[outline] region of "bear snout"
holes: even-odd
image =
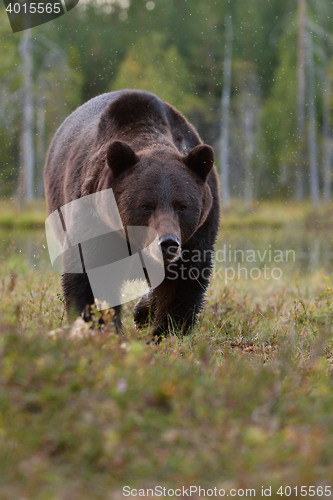
[[[179,238],[175,235],[169,234],[164,234],[159,239],[159,244],[161,248],[163,256],[164,261],[168,263],[172,262],[178,259],[180,256],[181,251]]]

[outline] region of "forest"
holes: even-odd
[[[333,76],[332,39],[333,35],[332,4],[331,0],[246,0],[222,1],[200,0],[106,0],[81,0],[78,6],[56,20],[20,33],[12,33],[4,6],[0,9],[0,37],[2,41],[0,60],[0,128],[1,174],[0,197],[18,196],[28,199],[43,197],[43,167],[47,148],[54,133],[65,117],[80,104],[101,93],[123,88],[136,88],[151,91],[180,110],[197,128],[203,140],[215,148],[217,166],[221,175],[222,201],[226,207],[234,197],[243,200],[247,206],[257,199],[288,198],[299,200],[310,197],[314,206],[330,200],[332,179],[332,82]]]
[[[127,498],[189,498],[225,497],[290,498],[332,498],[333,478],[333,353],[332,206],[333,0],[80,0],[76,7],[52,21],[20,32],[12,32],[4,4],[0,8],[0,500],[117,500]],[[140,330],[134,324],[135,299],[124,304],[122,334],[116,334],[113,309],[100,311],[93,305],[89,322],[67,316],[61,273],[51,266],[45,231],[46,208],[42,173],[48,146],[57,128],[74,109],[98,94],[125,88],[149,90],[181,111],[197,129],[203,141],[214,148],[221,189],[222,210],[211,280],[197,324],[187,336],[175,328],[171,316],[169,334],[158,344],[151,343],[151,324]]]

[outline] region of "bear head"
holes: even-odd
[[[125,226],[147,226],[156,230],[161,247],[165,264],[175,261],[180,257],[182,247],[205,221],[212,207],[212,194],[207,180],[214,163],[214,151],[209,145],[199,144],[186,154],[182,155],[174,148],[165,144],[152,146],[135,152],[130,145],[122,141],[113,141],[108,144],[106,152],[106,161],[111,176],[110,185],[113,189],[122,221]]]

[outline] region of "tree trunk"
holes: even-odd
[[[32,63],[32,49],[31,30],[26,28],[23,35],[21,50],[21,55],[23,64],[24,82],[23,113],[23,128],[22,132],[23,138],[23,145],[22,160],[24,172],[25,186],[25,200],[31,200],[34,196],[34,163],[33,122],[33,86]]]
[[[298,167],[296,173],[296,199],[300,200],[304,198],[304,173],[303,169],[304,161],[305,127],[305,48],[306,26],[306,0],[298,0],[298,50],[297,73],[297,85],[298,89],[297,102],[297,123],[298,145]]]
[[[331,196],[331,163],[332,151],[331,124],[331,110],[330,106],[331,94],[331,83],[330,78],[328,74],[328,70],[326,70],[324,79],[323,98],[323,139],[324,143],[323,162],[323,178],[324,182],[323,187],[323,199],[325,203],[330,202]]]
[[[233,35],[232,28],[232,21],[231,17],[226,17],[226,32],[225,53],[223,69],[223,88],[221,102],[221,131],[220,150],[221,172],[221,183],[222,205],[226,207],[230,206],[229,168],[228,160],[229,144],[229,123],[230,103],[231,83],[232,61],[232,39]]]
[[[253,200],[253,164],[254,142],[254,112],[253,103],[250,95],[248,95],[245,100],[245,104],[243,124],[244,131],[245,145],[245,149],[244,153],[245,159],[244,163],[245,165],[245,202],[246,206],[251,207]]]
[[[40,83],[40,92],[37,98],[37,121],[36,125],[37,139],[36,149],[37,179],[37,196],[40,198],[44,196],[43,168],[44,163],[45,149],[45,116],[46,112],[45,107],[45,86],[43,80]]]
[[[316,125],[316,107],[315,76],[315,72],[313,52],[313,45],[312,34],[308,33],[309,47],[309,52],[308,63],[309,75],[308,96],[309,118],[308,136],[309,146],[310,186],[310,194],[313,205],[317,207],[319,204],[319,179],[317,157],[317,148]]]

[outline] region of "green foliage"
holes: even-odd
[[[0,196],[10,194],[12,190],[12,184],[17,175],[17,169],[15,163],[17,159],[17,149],[19,133],[18,125],[19,123],[19,110],[15,104],[19,101],[21,96],[22,76],[19,69],[18,39],[12,36],[8,29],[8,21],[3,13],[4,9],[0,8],[0,37],[2,41],[2,49],[0,55],[0,148],[2,159],[0,173]]]
[[[36,181],[41,178],[47,145],[55,131],[55,127],[60,125],[69,112],[76,108],[81,103],[81,96],[82,78],[81,73],[68,64],[66,51],[75,64],[77,57],[78,48],[74,47],[64,50],[53,40],[54,36],[49,23],[34,30],[33,45],[33,70],[34,118],[36,123],[41,109],[45,123],[42,140],[42,151],[38,151],[37,123],[35,127],[36,169]],[[0,122],[0,147],[2,158],[2,164],[0,174],[0,196],[9,196],[17,186],[19,171],[22,128],[23,74],[23,64],[20,55],[20,44],[22,40],[22,33],[12,34],[5,11],[2,7],[0,13],[0,36],[3,46],[0,56],[0,83],[1,87]]]
[[[186,67],[186,62],[180,55],[175,45],[168,45],[166,37],[159,33],[155,32],[137,41],[129,50],[124,59],[121,63],[115,81],[113,82],[111,90],[117,90],[125,88],[133,88],[142,89],[154,93],[164,100],[171,104],[188,116],[195,111],[204,111],[204,102],[200,100],[198,96],[191,92],[191,81],[190,74]]]
[[[295,30],[291,30],[291,33],[287,32],[279,42],[279,49],[280,57],[271,91],[270,96],[266,101],[263,112],[263,129],[265,132],[263,136],[262,144],[268,159],[271,170],[276,179],[281,165],[289,169],[294,169],[298,162],[297,153],[297,99],[297,73],[296,75],[297,55],[295,49],[297,42],[296,34]],[[287,181],[288,177],[280,179],[282,183]]]
[[[297,75],[298,53],[297,12],[291,12],[286,20],[283,32],[278,40],[278,63],[269,95],[264,104],[263,109],[262,127],[264,131],[262,138],[261,146],[265,152],[271,176],[282,189],[284,195],[288,194],[288,190],[293,186],[295,171],[303,168],[306,172],[308,167],[307,154],[308,149],[307,138],[307,129],[308,107],[309,95],[306,96],[305,123],[305,131],[306,135],[303,139],[298,137],[297,124],[297,112],[298,86]],[[321,139],[323,87],[322,83],[325,72],[332,83],[332,74],[329,69],[332,65],[332,54],[331,49],[327,49],[326,44],[332,35],[323,28],[327,28],[325,16],[316,14],[313,10],[317,8],[316,3],[307,2],[307,21],[308,29],[314,32],[315,69],[317,81],[316,90],[316,95],[312,96],[316,103],[317,115],[317,125],[318,143]],[[301,166],[298,152],[299,147],[303,152],[303,160]],[[306,92],[308,89],[307,62],[306,61]],[[309,48],[306,40],[305,48],[307,61]],[[325,12],[327,5],[324,1],[321,6]],[[321,161],[320,154],[317,160]]]
[[[255,196],[259,198],[276,195],[288,195],[293,189],[299,144],[296,140],[297,62],[297,2],[249,0],[220,3],[208,0],[181,1],[177,0],[148,2],[141,0],[102,2],[94,0],[81,4],[53,22],[33,28],[35,120],[43,109],[45,113],[45,127],[42,140],[36,137],[36,184],[41,193],[43,160],[52,135],[63,120],[76,106],[101,93],[125,87],[143,88],[155,93],[181,110],[195,125],[204,141],[219,149],[221,95],[223,79],[223,61],[225,50],[225,19],[231,15],[233,27],[230,147],[231,185],[234,195],[244,195],[244,173],[246,169],[244,134],[241,124],[244,117],[244,96],[251,94],[257,121],[253,161]],[[11,195],[17,186],[20,162],[20,141],[22,121],[22,64],[19,53],[20,33],[12,34],[4,8],[0,8],[0,34],[3,50],[0,56],[1,103],[0,108],[0,148],[1,152],[0,195]],[[332,81],[332,26],[330,22],[330,5],[328,1],[314,2],[307,1],[307,27],[312,32],[315,45],[317,125],[320,162],[322,155],[323,86],[322,81],[324,72]],[[307,169],[305,139],[304,144],[304,163],[297,168]]]

